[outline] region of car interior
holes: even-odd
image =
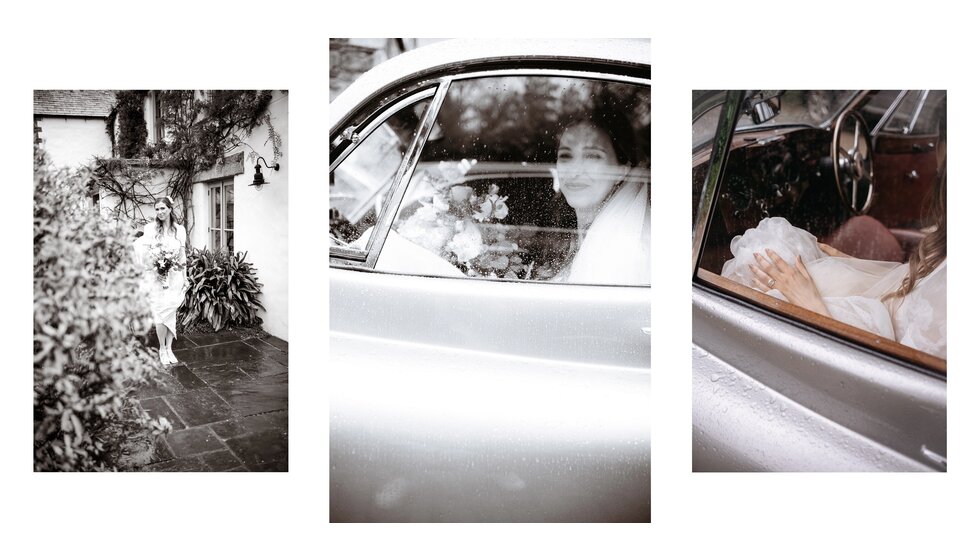
[[[724,263],[731,258],[730,241],[767,217],[785,217],[792,225],[807,230],[821,241],[853,257],[905,263],[929,230],[928,214],[937,179],[941,129],[945,126],[945,91],[906,92],[873,90],[855,98],[839,119],[829,119],[827,128],[800,125],[760,126],[735,131],[714,208],[707,227],[696,277],[744,297],[839,332],[846,331],[853,337],[867,342],[867,333],[791,305],[720,277]],[[709,141],[694,153],[693,170],[695,214],[699,203],[700,187],[707,179],[712,147]],[[945,364],[918,355],[933,368],[945,370]],[[900,354],[910,354],[900,348],[890,349]],[[746,115],[754,109],[747,104]]]

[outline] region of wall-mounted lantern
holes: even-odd
[[[259,156],[256,161],[254,179],[250,186],[255,186],[257,190],[260,190],[264,184],[268,184],[264,179],[261,166],[258,162],[261,161],[268,168],[278,171],[280,167],[279,163],[275,163],[271,166],[269,166],[263,157]]]

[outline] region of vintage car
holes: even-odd
[[[578,233],[559,194],[555,141],[563,114],[607,99],[629,115],[641,160],[633,162],[632,173],[649,183],[650,93],[649,43],[643,41],[446,41],[401,54],[362,75],[330,104],[330,521],[650,521],[650,282],[580,282],[562,279],[553,248],[567,245]]]
[[[693,95],[693,254],[693,470],[698,471],[944,471],[946,467],[946,388],[945,319],[941,352],[925,351],[792,304],[723,274],[734,239],[767,218],[781,217],[846,255],[874,261],[904,263],[933,226],[927,213],[945,167],[946,91],[756,91],[695,91]],[[945,318],[945,282],[943,275],[941,312]]]

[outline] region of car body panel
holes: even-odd
[[[503,353],[482,352],[334,333],[331,338],[331,521],[552,521],[648,521],[650,516],[649,455],[649,370],[516,358]]]
[[[858,348],[789,324],[783,319],[698,286],[694,288],[693,404],[694,470],[857,471],[877,470],[896,471],[934,470],[945,466],[934,458],[946,455],[945,409],[945,381]]]

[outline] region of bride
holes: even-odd
[[[734,258],[725,263],[721,275],[794,304],[942,358],[946,357],[946,179],[944,167],[934,192],[931,215],[934,228],[924,238],[907,263],[872,261],[850,257],[825,244],[819,243],[813,235],[791,225],[784,218],[766,218],[756,227],[733,239],[731,245]]]
[[[168,196],[156,200],[154,207],[156,218],[146,224],[143,235],[134,242],[138,262],[147,267],[142,282],[143,289],[147,296],[159,344],[159,355],[161,363],[165,365],[179,363],[172,350],[172,344],[176,336],[176,313],[184,299],[184,293],[187,286],[185,269],[186,261],[186,232],[183,226],[174,219],[173,200]],[[170,269],[165,277],[159,276],[149,261],[150,253],[158,246],[176,252],[178,256],[178,264]]]
[[[638,157],[634,133],[626,116],[620,112],[596,110],[572,121],[559,135],[556,165],[559,189],[565,201],[575,212],[578,235],[565,250],[565,263],[552,280],[568,283],[642,285],[650,283],[650,197],[648,172],[637,168]]]

